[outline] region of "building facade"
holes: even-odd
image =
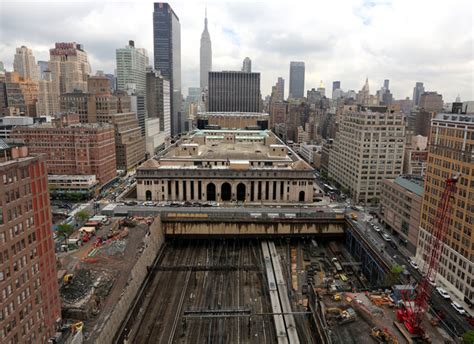
[[[386,112],[358,111],[349,113],[343,116],[329,157],[329,176],[346,189],[356,203],[377,203],[380,197],[380,183],[383,178],[394,178],[402,173],[402,169],[405,135],[405,127],[402,114],[398,112]]]
[[[56,83],[60,94],[73,92],[75,90],[80,90],[87,93],[87,85],[88,75],[91,74],[91,68],[89,64],[87,54],[81,45],[74,42],[63,43],[55,43],[55,48],[50,49],[50,55],[49,68],[52,73],[52,78]]]
[[[474,114],[447,114],[439,113],[432,121],[428,150],[428,161],[425,182],[425,189],[421,213],[420,232],[418,244],[417,259],[424,262],[423,249],[434,227],[438,205],[445,186],[445,179],[460,173],[456,193],[451,201],[452,203],[451,219],[444,243],[438,269],[437,282],[443,286],[455,296],[461,302],[465,297],[472,301],[474,300],[474,284],[473,280],[474,262],[474,232],[473,228],[474,216]]]
[[[5,88],[7,100],[7,113],[32,117],[37,117],[38,88],[38,83],[29,79],[24,79],[16,72],[7,72],[5,76]]]
[[[0,286],[1,294],[0,342],[5,343],[45,343],[55,334],[57,326],[61,318],[61,313],[54,244],[51,231],[52,223],[47,182],[45,157],[29,154],[27,147],[7,144],[0,139]]]
[[[146,95],[146,69],[149,63],[149,62],[146,50],[141,48],[135,48],[134,40],[130,40],[127,47],[116,49],[116,60],[117,90],[127,91],[133,89],[140,95]]]
[[[15,127],[20,126],[24,126],[31,125],[34,123],[34,119],[32,117],[18,116],[6,116],[4,117],[0,117],[0,137],[1,139],[5,139],[10,138],[11,133]]]
[[[423,178],[419,176],[403,175],[392,179],[383,179],[381,183],[380,210],[382,221],[390,230],[394,234],[399,238],[398,244],[404,246],[415,256],[418,242],[418,237],[420,218],[421,204],[423,197],[424,185]]]
[[[418,106],[419,104],[421,95],[425,92],[423,82],[416,82],[416,84],[413,91],[413,104],[414,106]]]
[[[48,173],[58,175],[95,175],[102,186],[116,177],[115,138],[113,126],[102,124],[80,124],[78,114],[68,114],[51,123],[36,124],[31,126],[17,126],[10,136],[15,139],[22,140],[28,145],[30,152],[37,154],[45,154],[47,161]]]
[[[147,79],[146,85],[147,89],[147,110],[148,118],[159,118],[160,132],[164,132],[166,136],[171,136],[171,103],[170,82],[167,80],[157,72],[153,70],[149,70],[146,77]]]
[[[35,57],[33,55],[32,50],[24,46],[20,46],[22,47],[16,49],[16,53],[14,57],[13,70],[18,73],[20,77],[24,79],[28,79],[36,82],[40,79],[39,74],[39,70],[38,66],[35,61]]]
[[[200,46],[200,89],[204,90],[208,88],[208,83],[209,73],[212,69],[212,44],[208,30],[207,9],[204,22],[204,29],[201,35]]]
[[[38,82],[38,96],[37,107],[36,111],[38,116],[51,116],[56,114],[60,112],[59,98],[59,94],[52,78],[52,74],[49,70],[45,70],[43,74],[43,78]]]
[[[220,112],[207,112],[203,113],[198,113],[196,120],[196,127],[199,129],[247,129],[264,130],[269,129],[269,115],[264,113],[242,113]]]
[[[233,71],[226,71],[222,72],[209,72],[209,83],[208,104],[207,108],[209,112],[261,112],[261,106],[260,79],[260,73],[252,73]]]
[[[182,96],[181,93],[181,44],[180,25],[179,18],[168,3],[160,3],[154,3],[153,22],[154,62],[154,69],[160,71],[161,75],[170,81],[171,119],[171,132],[173,136],[181,132],[185,131],[185,126],[186,120],[181,111]]]
[[[249,57],[245,57],[243,61],[241,72],[251,73],[252,69],[252,62],[250,58]]]
[[[290,64],[290,70],[289,93],[289,98],[297,99],[304,97],[305,73],[305,62],[299,62],[291,61]]]
[[[419,104],[418,103],[419,108],[427,112],[439,112],[443,110],[443,100],[442,95],[437,93],[438,92],[425,92],[421,94]]]
[[[191,133],[179,141],[175,147],[159,158],[148,160],[137,169],[137,199],[142,200],[167,201],[204,201],[258,203],[305,203],[313,201],[313,182],[314,178],[311,167],[286,146],[270,131],[222,130],[204,130]]]

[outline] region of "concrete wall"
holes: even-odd
[[[101,326],[98,337],[92,339],[94,343],[112,343],[115,335],[118,331],[121,324],[129,310],[136,295],[148,273],[147,266],[151,266],[164,242],[164,237],[160,218],[156,217],[154,222],[150,227],[150,235],[144,238],[145,244],[145,248],[130,273],[130,277],[121,297],[116,304],[114,308]]]
[[[226,235],[233,236],[237,235],[241,236],[289,235],[344,235],[344,222],[338,223],[310,223],[306,222],[298,223],[284,223],[280,221],[276,221],[272,223],[256,223],[234,222],[163,222],[163,229],[166,235],[213,236],[222,236]]]

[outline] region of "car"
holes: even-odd
[[[374,226],[373,229],[377,232],[381,232],[381,231],[380,227],[376,226]]]
[[[459,314],[464,315],[466,314],[466,312],[457,302],[453,301],[451,304],[451,305]]]
[[[429,284],[434,287],[436,287],[436,283],[434,279],[431,277],[428,279]]]
[[[389,243],[391,247],[397,250],[398,248],[398,246],[392,241],[389,242]]]
[[[128,206],[133,206],[137,205],[137,202],[135,201],[128,201],[124,203]]]
[[[389,235],[385,233],[383,233],[382,236],[385,241],[390,242],[391,242],[391,239]]]
[[[439,287],[435,289],[444,299],[448,299],[452,298],[450,296],[443,288]]]
[[[419,270],[419,267],[413,259],[409,259],[409,263],[414,269]]]

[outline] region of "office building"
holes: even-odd
[[[207,108],[209,112],[261,112],[260,73],[252,73],[233,71],[225,71],[223,72],[209,72],[209,83],[208,104]]]
[[[473,195],[474,185],[474,114],[448,114],[440,113],[433,118],[429,137],[428,154],[428,159],[425,182],[425,190],[422,204],[419,239],[416,258],[419,263],[427,259],[423,255],[424,247],[434,230],[438,205],[444,190],[446,178],[452,177],[456,174],[460,174],[455,195],[450,201],[452,206],[451,220],[448,226],[437,272],[436,283],[445,289],[462,304],[465,298],[474,301],[473,273],[474,269],[474,199]]]
[[[35,124],[30,126],[18,126],[11,132],[11,138],[22,140],[29,147],[29,151],[36,154],[45,154],[47,163],[48,174],[61,175],[95,175],[100,185],[104,185],[116,176],[115,139],[114,127],[107,124],[80,124],[78,114],[65,114],[50,123]]]
[[[293,60],[290,64],[290,70],[289,93],[289,98],[298,99],[304,97],[305,73],[305,62],[294,62]]]
[[[436,92],[425,92],[421,94],[418,106],[419,107],[421,111],[430,112],[441,112],[443,109],[443,102],[442,95],[441,95]]]
[[[147,118],[145,124],[145,138],[146,154],[148,158],[153,156],[161,149],[165,148],[170,141],[170,137],[160,130],[160,118]]]
[[[131,112],[123,112],[125,113],[102,114],[99,122],[108,123],[114,126],[115,130],[115,141],[116,161],[117,169],[120,170],[127,171],[137,166],[145,160],[146,144],[145,137],[141,134],[141,130],[135,113]]]
[[[36,117],[37,115],[38,87],[38,82],[33,81],[30,79],[25,79],[19,76],[18,72],[7,72],[5,75],[5,88],[8,107],[7,108],[7,113],[32,117]]]
[[[409,136],[409,142],[408,140],[405,147],[403,169],[403,174],[423,176],[425,175],[427,159],[428,158],[427,141],[427,137],[419,135],[414,136]]]
[[[52,236],[52,219],[48,193],[46,164],[44,156],[31,154],[26,146],[6,142],[0,139],[0,210],[0,288],[2,292],[0,328],[0,342],[5,343],[46,343],[55,333],[61,319],[61,310],[57,278],[55,248]]]
[[[104,75],[109,81],[110,94],[111,93],[115,93],[117,89],[117,79],[115,75],[113,74],[104,74]]]
[[[130,40],[128,45],[123,48],[116,49],[116,62],[117,88],[118,90],[127,91],[133,90],[137,95],[145,95],[146,91],[146,69],[149,63],[149,62],[146,50],[141,48],[135,48],[134,40]]]
[[[343,187],[356,203],[377,203],[380,198],[380,183],[383,178],[394,178],[402,173],[402,169],[405,134],[405,128],[402,113],[389,111],[383,112],[373,112],[359,107],[358,111],[351,111],[342,117],[329,158],[329,176]]]
[[[419,104],[421,95],[425,92],[423,82],[416,82],[416,84],[413,90],[413,104],[414,106],[418,106]]]
[[[271,131],[225,130],[198,130],[180,140],[175,147],[159,158],[148,160],[137,169],[137,200],[172,201],[205,201],[259,203],[303,203],[312,202],[314,176],[311,167],[286,146]],[[180,174],[176,173],[179,168]]]
[[[155,118],[159,118],[160,132],[164,132],[166,137],[171,136],[171,101],[170,82],[160,75],[160,73],[153,70],[148,70],[146,76],[147,100],[147,108],[148,118],[152,119]]]
[[[204,90],[208,88],[208,74],[212,69],[212,44],[208,30],[207,9],[204,21],[204,29],[201,35],[200,48],[200,89]]]
[[[185,131],[185,126],[186,120],[181,111],[182,96],[181,91],[181,45],[180,24],[179,19],[169,4],[161,3],[154,3],[153,22],[154,61],[154,66],[155,70],[160,71],[161,75],[170,81],[171,119],[171,134],[174,136],[179,133]]]
[[[0,117],[5,116],[7,113],[7,106],[8,108],[6,89],[6,77],[5,73],[0,73]]]
[[[339,81],[333,81],[332,86],[332,93],[331,98],[333,99],[337,99],[341,97],[338,91],[337,93],[336,90],[341,90],[341,82]]]
[[[52,78],[52,73],[48,70],[44,70],[42,79],[38,81],[38,96],[37,107],[36,111],[38,116],[43,116],[45,115],[52,116],[60,112],[59,98],[59,94]]]
[[[24,126],[31,125],[34,123],[34,119],[32,117],[18,116],[6,116],[4,117],[0,117],[0,138],[2,139],[6,139],[10,138],[11,133],[15,127],[20,126]]]
[[[47,61],[38,61],[37,63],[39,71],[39,78],[40,80],[44,78],[44,73],[47,69],[49,72],[49,62]]]
[[[145,94],[134,92],[133,93],[129,91],[130,105],[130,111],[135,112],[142,136],[144,136],[146,131],[147,106],[145,96]]]
[[[32,50],[24,46],[19,47],[21,48],[16,48],[16,53],[14,57],[13,66],[13,70],[18,73],[20,77],[26,80],[27,79],[37,82],[40,79],[39,74],[39,70],[38,66],[35,61],[35,58],[32,53]]]
[[[285,81],[282,77],[278,77],[276,85],[276,91],[278,92],[279,96],[279,100],[284,100],[285,98],[285,91],[284,93],[285,87]]]
[[[251,73],[252,69],[252,62],[250,58],[249,57],[245,57],[245,60],[244,58],[242,68],[241,70],[242,72]]]
[[[419,176],[403,175],[392,179],[383,179],[381,183],[380,212],[382,221],[386,226],[388,230],[399,240],[395,243],[406,247],[410,253],[415,256],[418,238],[421,204],[423,199],[424,183],[423,178]]]
[[[231,112],[206,112],[202,113],[198,113],[195,120],[197,129],[236,129],[259,130],[265,130],[269,128],[269,115],[265,113],[245,113],[239,112],[235,113]]]
[[[49,68],[52,73],[52,79],[58,84],[59,94],[69,93],[75,90],[80,90],[87,93],[87,81],[88,77],[91,73],[91,68],[89,64],[87,54],[81,45],[74,42],[63,43],[55,43],[55,48],[50,49],[50,55]]]

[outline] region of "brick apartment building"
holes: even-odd
[[[19,126],[14,129],[11,135],[11,139],[22,140],[29,146],[30,153],[43,153],[47,155],[48,174],[67,175],[95,175],[101,185],[105,184],[116,176],[116,162],[115,131],[112,125],[99,123],[83,124],[79,123],[79,114],[66,114],[51,123],[36,124],[31,126]]]
[[[57,280],[54,244],[51,233],[52,222],[47,183],[47,176],[45,156],[30,154],[27,147],[10,145],[0,139],[0,305],[0,343],[43,343],[55,333],[56,323],[61,318],[59,292]]]

